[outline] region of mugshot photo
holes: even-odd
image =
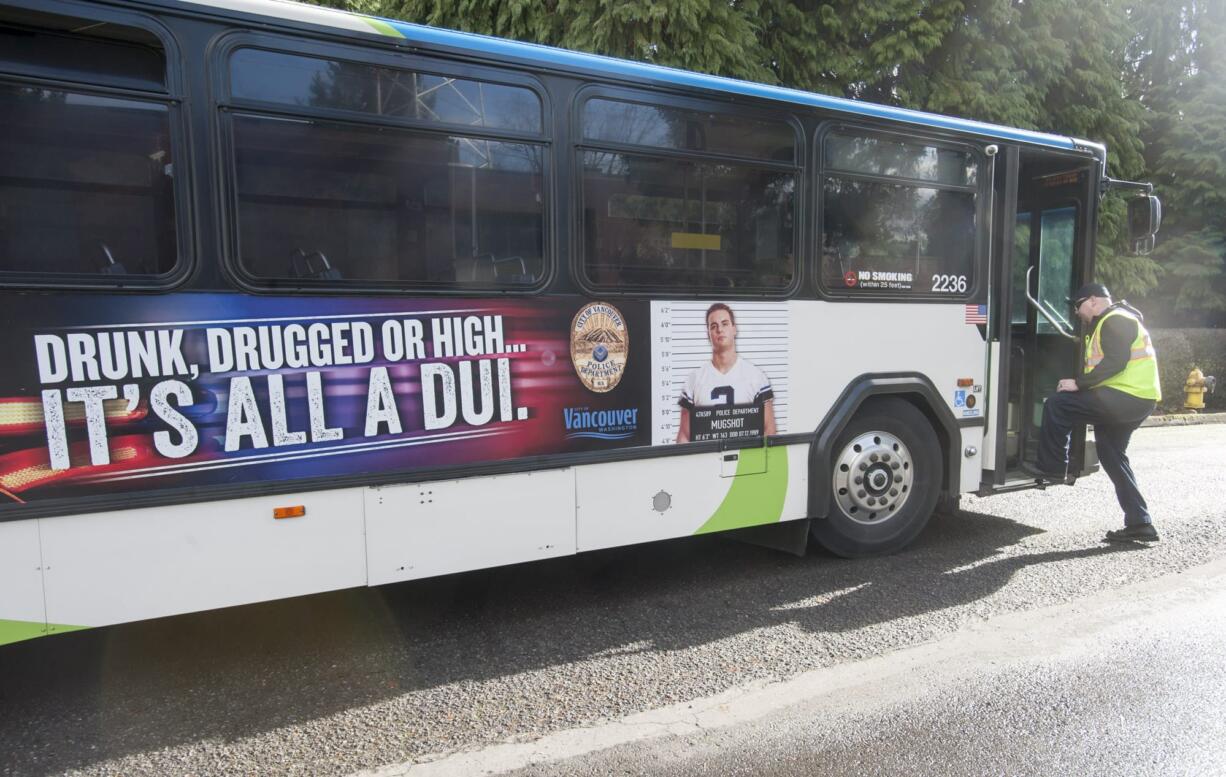
[[[654,358],[658,376],[653,406],[656,422],[655,444],[661,444],[770,435],[785,432],[787,411],[787,365],[788,343],[786,310],[777,303],[745,302],[687,301],[653,304]]]

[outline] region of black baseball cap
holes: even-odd
[[[1099,297],[1110,298],[1110,293],[1106,286],[1100,283],[1087,283],[1082,286],[1076,291],[1074,295],[1068,298],[1068,302],[1075,308],[1079,307],[1082,302],[1091,297]]]

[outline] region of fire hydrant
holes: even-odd
[[[1194,367],[1187,377],[1185,384],[1185,400],[1184,407],[1188,410],[1194,412],[1204,409],[1204,394],[1207,392],[1211,393],[1215,388],[1216,380],[1213,376],[1205,376],[1198,367]]]

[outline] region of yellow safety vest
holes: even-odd
[[[1136,337],[1132,344],[1130,357],[1124,369],[1092,388],[1109,387],[1139,398],[1157,401],[1161,400],[1161,391],[1155,351],[1148,332],[1139,318],[1125,309],[1118,308],[1110,310],[1100,318],[1091,335],[1085,338],[1085,351],[1084,372],[1088,373],[1102,361],[1101,330],[1106,320],[1113,316],[1125,316],[1137,322],[1138,329]]]

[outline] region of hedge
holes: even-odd
[[[1160,404],[1163,409],[1170,411],[1182,410],[1185,395],[1184,386],[1188,374],[1194,366],[1199,367],[1204,374],[1217,376],[1218,386],[1215,393],[1205,395],[1206,412],[1226,412],[1226,329],[1191,328],[1150,330],[1158,358],[1163,399]]]

